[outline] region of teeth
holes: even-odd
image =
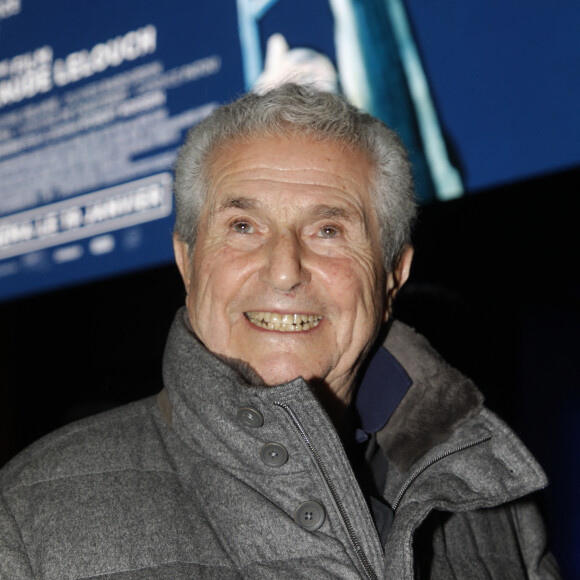
[[[285,314],[266,312],[249,312],[245,313],[246,318],[253,324],[259,327],[280,332],[296,332],[309,330],[315,327],[319,324],[323,317],[319,315],[306,315],[285,313]]]

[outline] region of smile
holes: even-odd
[[[319,324],[323,317],[319,315],[286,314],[284,313],[258,312],[246,312],[245,316],[252,324],[261,328],[271,330],[283,332],[299,332],[309,330],[315,327]]]

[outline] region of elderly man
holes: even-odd
[[[410,231],[415,213],[409,164],[398,138],[379,121],[357,111],[336,96],[287,85],[261,96],[249,95],[221,109],[191,131],[176,165],[177,220],[174,241],[176,260],[187,291],[186,308],[178,313],[170,332],[164,360],[164,388],[158,396],[73,424],[47,437],[16,458],[0,474],[0,578],[5,579],[263,579],[554,578],[559,573],[546,549],[542,523],[528,495],[547,484],[541,469],[511,431],[482,405],[482,397],[470,381],[444,363],[420,335],[390,318],[392,299],[408,277],[411,260]]]

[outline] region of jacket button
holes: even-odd
[[[280,467],[288,461],[288,451],[280,444],[270,442],[272,443],[266,443],[262,448],[260,452],[260,456],[264,464],[265,464],[271,467]]]
[[[237,412],[237,417],[241,424],[247,427],[254,428],[258,428],[263,426],[264,422],[263,415],[257,409],[248,406],[244,406],[239,408]]]
[[[309,531],[315,531],[321,527],[325,519],[325,512],[323,507],[319,503],[312,501],[306,501],[299,506],[295,511],[294,516],[294,521],[302,527]]]

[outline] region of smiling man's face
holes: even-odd
[[[301,137],[270,138],[232,145],[218,152],[211,165],[210,188],[201,218],[191,262],[185,244],[175,237],[176,258],[187,289],[187,309],[192,328],[207,348],[216,354],[248,363],[268,385],[280,384],[299,377],[324,380],[339,399],[348,403],[356,370],[373,342],[386,315],[385,286],[377,220],[368,190],[373,168],[364,155],[331,143],[314,142]]]

